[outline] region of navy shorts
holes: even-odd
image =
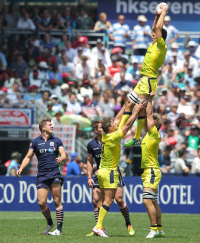
[[[36,178],[36,185],[37,189],[45,188],[50,187],[52,183],[57,183],[61,184],[62,187],[64,180],[58,168],[54,169],[50,169],[46,171],[39,171]]]
[[[118,170],[119,176],[119,180],[118,187],[124,187],[125,185],[124,179],[123,178],[119,169]],[[94,181],[93,188],[99,188],[98,179],[99,178],[94,177]]]

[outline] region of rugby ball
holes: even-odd
[[[162,13],[162,8],[164,5],[168,5],[164,2],[163,2],[159,4],[158,4],[156,8],[156,14],[159,15]]]

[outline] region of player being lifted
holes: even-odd
[[[150,220],[150,232],[146,238],[153,238],[159,236],[161,237],[164,236],[164,231],[162,230],[161,219],[161,211],[157,201],[158,195],[158,186],[161,180],[161,175],[160,166],[158,162],[158,153],[160,138],[159,130],[162,125],[162,119],[157,116],[157,114],[152,114],[152,100],[155,95],[154,90],[150,95],[146,111],[146,120],[145,129],[147,133],[143,140],[141,144],[142,152],[142,158],[141,167],[143,170],[142,178],[143,186],[143,201],[148,213]]]
[[[30,144],[29,150],[26,156],[23,160],[20,168],[17,172],[17,176],[20,177],[21,173],[25,167],[29,164],[35,152],[38,160],[38,172],[36,180],[36,184],[38,196],[38,202],[41,210],[43,214],[47,221],[47,226],[43,234],[56,235],[62,235],[62,223],[63,225],[64,212],[61,200],[61,187],[63,184],[63,179],[58,168],[58,167],[62,162],[66,162],[66,155],[62,141],[58,138],[53,136],[53,127],[50,119],[45,119],[40,122],[39,127],[41,135],[33,140]],[[56,207],[57,229],[52,232],[49,232],[54,226],[51,216],[50,208],[47,205],[47,199],[51,189],[54,202]],[[60,157],[57,155],[60,154]]]
[[[162,11],[161,15],[157,15],[155,18],[154,23],[152,27],[152,44],[148,47],[140,73],[142,77],[137,85],[133,91],[128,97],[132,103],[132,108],[143,99],[148,100],[151,91],[156,91],[157,86],[157,82],[158,70],[164,62],[167,50],[167,45],[165,44],[165,40],[167,36],[167,31],[163,28],[164,22],[164,18],[168,11],[168,6],[166,4],[162,6]],[[146,116],[146,112],[143,108],[138,115],[138,123],[136,132],[135,137],[128,141],[124,146],[129,147],[140,144],[140,136],[145,123]]]
[[[93,125],[93,128],[96,135],[95,138],[90,141],[87,146],[88,154],[87,164],[88,178],[88,186],[92,188],[93,188],[93,193],[94,211],[94,215],[96,223],[97,223],[98,219],[99,210],[102,204],[102,200],[98,182],[97,178],[92,179],[93,164],[93,158],[94,158],[97,165],[97,171],[99,168],[101,157],[101,153],[102,133],[103,133],[102,126],[102,121],[95,121]],[[118,167],[119,179],[118,188],[115,195],[115,199],[125,220],[129,235],[134,235],[134,230],[131,225],[130,220],[128,205],[124,202],[123,197],[123,186],[125,186],[125,184],[120,171]],[[91,233],[86,236],[89,236],[94,235],[94,232],[91,232]],[[123,114],[122,112],[121,115]]]
[[[100,166],[98,172],[98,181],[101,193],[101,197],[103,202],[99,212],[98,221],[96,225],[93,229],[93,232],[100,236],[104,237],[108,237],[108,236],[104,229],[104,220],[115,197],[118,186],[119,178],[118,165],[120,158],[120,140],[125,136],[132,125],[141,109],[147,105],[144,101],[139,104],[137,104],[135,110],[134,114],[132,114],[132,108],[131,103],[127,98],[126,103],[118,114],[115,119],[105,118],[102,122],[102,130],[103,128],[102,140],[101,157]]]

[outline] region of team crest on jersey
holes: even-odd
[[[50,146],[54,146],[54,142],[50,142]]]

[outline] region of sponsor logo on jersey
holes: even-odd
[[[54,146],[54,142],[50,142],[50,146]]]
[[[92,150],[96,150],[100,148],[95,148]]]
[[[42,145],[46,143],[41,143],[37,145]]]

